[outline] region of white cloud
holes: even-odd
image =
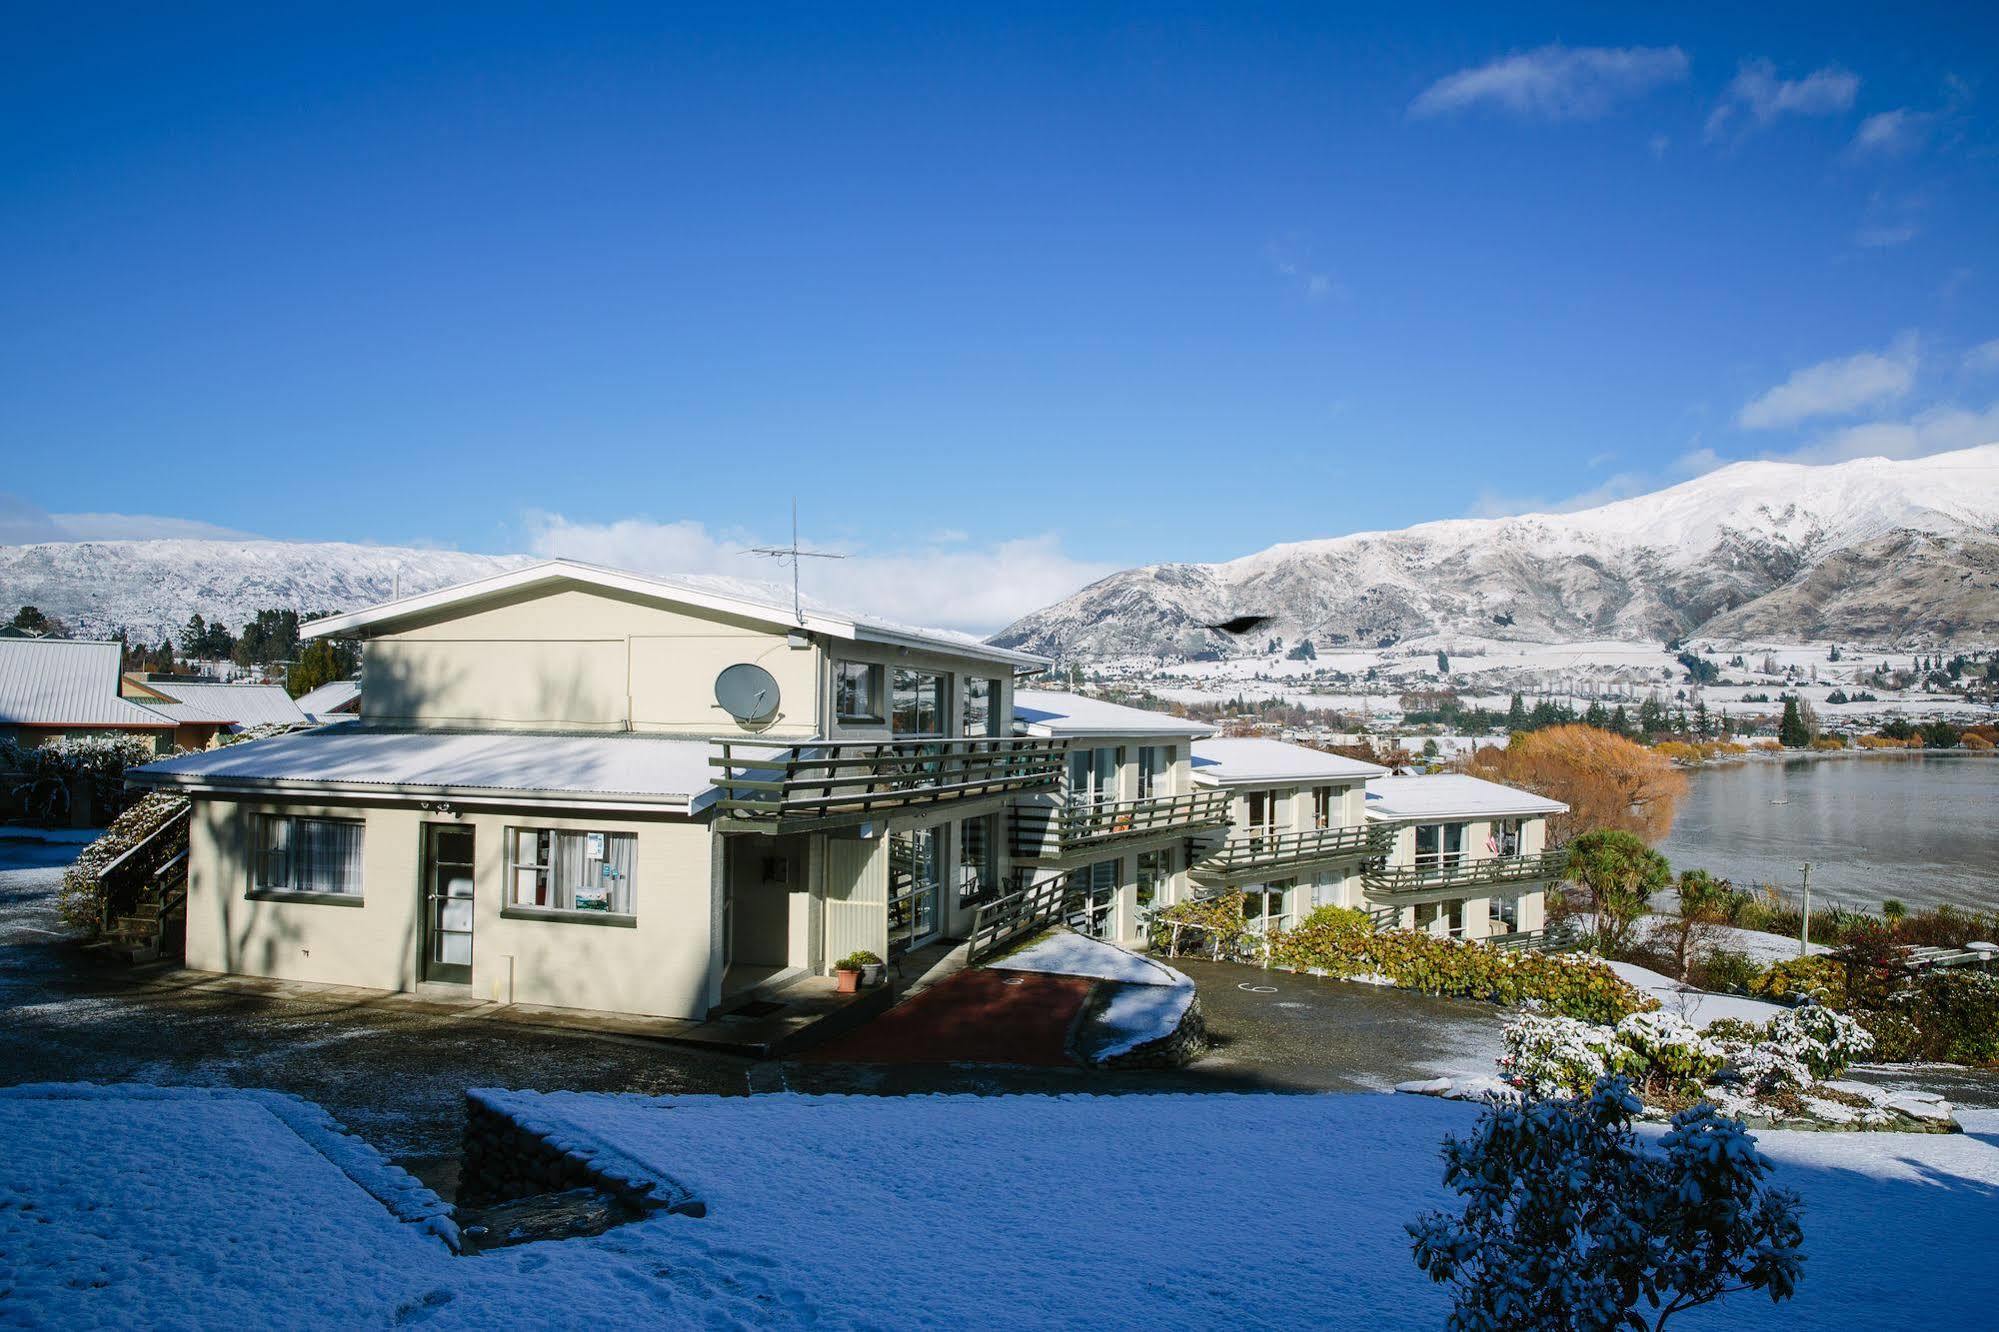
[[[1934,114],[1915,111],[1909,108],[1898,108],[1872,115],[1863,120],[1850,145],[1850,152],[1857,157],[1896,157],[1909,154],[1922,147],[1929,137],[1936,119]]]
[[[1057,535],[1045,534],[977,546],[936,540],[920,547],[882,552],[847,547],[841,560],[806,560],[801,583],[809,600],[902,622],[988,634],[1115,571],[1119,566],[1075,559],[1062,551]],[[770,560],[743,554],[745,546],[761,543],[742,533],[713,533],[697,521],[658,522],[634,518],[605,523],[573,522],[560,514],[526,514],[530,551],[543,557],[565,556],[636,571],[672,575],[723,576],[789,586],[789,571]],[[816,542],[821,550],[841,548]]]
[[[1669,136],[1662,133],[1652,135],[1648,141],[1648,148],[1655,160],[1662,160],[1668,151],[1671,141]]]
[[[1594,119],[1610,113],[1618,104],[1687,77],[1688,59],[1680,48],[1572,48],[1554,44],[1456,72],[1427,87],[1412,103],[1408,113],[1415,118],[1431,118],[1485,105],[1524,119],[1555,122]]]
[[[1934,407],[1901,421],[1878,421],[1847,427],[1830,433],[1797,450],[1779,456],[1782,460],[1815,463],[1838,462],[1865,457],[1912,458],[1999,442],[1999,403],[1994,403],[1979,411],[1948,405]]]
[[[1819,416],[1846,414],[1874,403],[1905,396],[1913,386],[1918,359],[1915,338],[1904,334],[1887,353],[1868,352],[1824,362],[1796,371],[1784,382],[1748,402],[1737,416],[1738,425],[1753,429],[1782,428]]]
[[[1999,370],[1999,337],[1975,346],[1965,353],[1963,363],[1966,369],[1976,373],[1985,373]]]
[[[1819,116],[1843,112],[1852,107],[1860,85],[1859,76],[1836,66],[1825,67],[1796,80],[1779,79],[1772,61],[1760,59],[1744,61],[1707,120],[1705,131],[1708,140],[1720,139],[1733,128],[1744,133],[1767,126],[1783,115]]]

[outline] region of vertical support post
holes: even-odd
[[[1799,956],[1802,958],[1808,955],[1810,915],[1811,906],[1809,885],[1811,865],[1807,860],[1802,867],[1802,903]]]

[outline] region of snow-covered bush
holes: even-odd
[[[0,741],[0,783],[31,821],[53,822],[69,814],[77,783],[89,783],[99,804],[113,802],[127,767],[148,762],[155,756],[151,739],[114,733],[99,736],[61,737],[39,745],[22,746],[10,739]]]
[[[1648,1326],[1638,1310],[1656,1311],[1650,1326],[1657,1332],[1673,1314],[1740,1290],[1763,1290],[1775,1301],[1793,1296],[1804,1258],[1797,1197],[1766,1184],[1770,1165],[1740,1124],[1703,1103],[1677,1114],[1657,1153],[1641,1148],[1630,1122],[1642,1106],[1621,1078],[1604,1078],[1584,1097],[1489,1106],[1469,1138],[1444,1140],[1445,1184],[1465,1199],[1461,1214],[1431,1213],[1407,1225],[1416,1263],[1432,1280],[1452,1286],[1456,1306],[1449,1325],[1464,1332],[1519,1328],[1598,1332]]]
[[[57,911],[66,924],[95,933],[102,926],[106,907],[106,891],[102,870],[190,807],[187,796],[167,791],[152,791],[118,816],[98,839],[85,848],[64,873],[57,895]],[[161,846],[153,861],[161,863],[186,843],[183,837],[173,847]],[[150,874],[155,863],[135,867]]]
[[[1672,1093],[1680,1096],[1695,1095],[1723,1065],[1728,1055],[1721,1045],[1705,1037],[1700,1030],[1676,1014],[1655,1010],[1631,1014],[1620,1021],[1615,1028],[1617,1038],[1634,1056],[1647,1091]]]
[[[1583,1094],[1608,1073],[1628,1071],[1633,1054],[1618,1038],[1617,1029],[1561,1016],[1528,1012],[1516,1017],[1502,1032],[1507,1053],[1498,1060],[1503,1075],[1534,1097]]]
[[[1725,1053],[1729,1067],[1746,1082],[1764,1090],[1802,1087],[1843,1074],[1853,1061],[1875,1050],[1875,1039],[1858,1021],[1836,1011],[1815,1004],[1781,1011],[1765,1025],[1730,1023],[1726,1028],[1709,1033]]]

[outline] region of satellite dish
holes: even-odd
[[[715,679],[715,696],[720,706],[739,721],[748,723],[766,720],[777,712],[780,697],[779,686],[770,672],[760,666],[749,663],[737,663],[724,668]]]

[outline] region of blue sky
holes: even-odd
[[[1979,7],[1788,7],[1701,17],[1609,7],[1158,7],[440,10],[356,6],[291,11],[14,8],[0,65],[0,531],[10,540],[202,530],[573,554],[666,570],[732,569],[744,541],[782,536],[795,490],[809,537],[853,554],[829,587],[981,580],[996,591],[948,615],[912,594],[884,608],[988,625],[1132,562],[1231,558],[1279,541],[1628,495],[1737,458],[1916,454],[1999,438],[1999,21]]]

